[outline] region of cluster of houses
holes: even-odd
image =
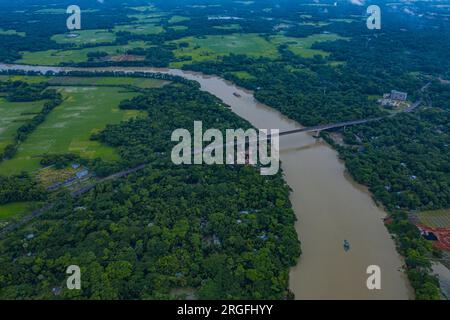
[[[53,191],[59,189],[63,187],[67,187],[74,183],[75,182],[89,176],[89,170],[81,167],[79,164],[72,164],[71,167],[76,170],[79,169],[75,174],[75,175],[68,179],[64,181],[55,183],[47,188],[48,191]]]
[[[393,90],[389,93],[384,94],[382,99],[378,100],[378,101],[382,106],[389,107],[399,107],[406,103],[407,98],[407,94],[408,93],[399,91]]]

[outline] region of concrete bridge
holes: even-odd
[[[317,136],[321,131],[331,129],[343,127],[350,126],[367,123],[381,120],[384,117],[376,117],[378,118],[373,118],[357,120],[342,122],[330,124],[313,126],[286,131],[282,132],[279,133],[279,136],[289,135],[292,134],[304,132],[316,132]]]
[[[337,128],[356,125],[361,124],[372,122],[379,121],[386,118],[390,118],[394,117],[398,113],[395,113],[387,116],[372,118],[356,120],[337,123],[331,124],[320,125],[308,127],[292,130],[281,132],[280,131],[279,136],[287,135],[304,132],[316,132],[316,136],[318,136],[320,132],[324,130]],[[410,105],[408,108],[404,109],[401,113],[412,113],[422,102],[421,98]],[[420,90],[422,92],[432,83],[429,82],[423,86]]]

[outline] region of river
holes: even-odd
[[[355,183],[346,173],[344,165],[338,158],[337,152],[327,144],[314,138],[310,134],[301,133],[280,137],[280,156],[285,179],[292,189],[290,197],[297,220],[295,227],[302,245],[302,254],[297,265],[290,270],[289,286],[297,299],[411,299],[415,297],[406,276],[402,270],[403,260],[396,251],[394,243],[382,221],[386,214],[381,208],[377,207],[370,195],[364,187]],[[284,116],[279,112],[255,100],[252,93],[218,77],[174,69],[140,68],[97,68],[83,69],[34,66],[6,65],[0,64],[0,70],[13,69],[40,71],[81,70],[102,71],[139,71],[158,72],[181,76],[200,83],[201,89],[214,95],[230,106],[233,112],[248,121],[256,128],[288,130],[301,128],[300,124]],[[366,270],[369,265],[378,265],[381,270],[381,290],[369,290],[366,285],[367,277]],[[349,241],[351,248],[348,252],[344,252],[343,245],[344,238]],[[241,97],[233,95],[237,92]]]

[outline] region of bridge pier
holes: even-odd
[[[316,138],[320,138],[320,134],[321,130],[317,130],[313,133],[313,137]]]

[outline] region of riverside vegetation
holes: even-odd
[[[418,299],[439,299],[438,281],[430,275],[431,259],[440,255],[408,220],[408,214],[420,210],[447,209],[450,198],[448,102],[449,84],[440,79],[450,79],[450,27],[444,18],[447,13],[445,6],[437,8],[425,3],[415,4],[414,11],[425,13],[424,18],[398,12],[383,5],[383,30],[367,30],[359,7],[348,4],[326,6],[327,12],[319,5],[305,6],[303,1],[292,1],[275,8],[268,0],[248,4],[233,4],[233,16],[224,13],[223,8],[211,6],[197,7],[187,0],[182,6],[182,19],[174,1],[155,1],[155,5],[138,9],[112,1],[106,5],[82,3],[90,10],[83,15],[84,29],[114,33],[94,43],[79,41],[55,41],[54,35],[64,35],[65,17],[43,8],[28,8],[22,14],[5,7],[0,20],[1,30],[10,30],[11,21],[18,21],[15,32],[0,33],[0,61],[85,66],[170,66],[219,75],[255,92],[256,98],[306,126],[385,115],[391,111],[380,107],[375,100],[393,89],[408,92],[411,101],[422,98],[422,106],[413,113],[340,131],[344,144],[336,145],[326,133],[322,136],[337,148],[348,170],[357,181],[368,186],[373,195],[387,210],[393,221],[389,226],[405,259],[408,274]],[[192,192],[183,199],[194,199],[199,182],[207,181],[213,194],[212,181],[227,189],[231,180],[246,200],[247,190],[237,177],[245,176],[252,181],[251,168],[217,168],[228,179],[214,180],[209,168],[184,168],[183,176],[198,178],[182,178],[178,169],[164,167],[168,141],[161,138],[167,134],[172,122],[163,111],[168,111],[180,126],[188,128],[201,115],[208,118],[214,128],[222,123],[243,124],[230,113],[216,111],[219,103],[210,101],[190,83],[176,83],[161,89],[152,89],[120,105],[125,109],[150,111],[147,119],[137,119],[110,126],[93,136],[96,141],[113,147],[119,156],[114,162],[95,160],[91,166],[101,175],[143,161],[149,161],[146,178],[154,170],[162,170],[168,177],[149,181],[139,172],[123,181],[100,186],[83,200],[68,200],[67,207],[59,207],[36,222],[36,226],[57,232],[58,219],[64,217],[75,223],[74,214],[91,214],[104,209],[106,221],[113,215],[104,208],[90,209],[91,199],[111,205],[111,192],[120,192],[122,183],[143,193],[145,199],[159,196],[153,185],[169,179],[172,183],[195,184]],[[286,285],[286,271],[298,255],[298,244],[294,241],[292,213],[284,212],[278,221],[286,230],[290,250],[278,252],[284,257],[267,266],[267,271],[254,272],[253,264],[239,259],[233,253],[218,248],[226,243],[220,235],[200,232],[217,251],[214,268],[198,271],[196,267],[188,271],[171,270],[178,260],[171,256],[165,266],[151,272],[134,267],[140,265],[137,247],[139,236],[129,235],[129,242],[93,228],[94,236],[67,240],[83,253],[82,246],[97,241],[99,248],[88,260],[105,279],[116,279],[108,259],[117,263],[129,262],[117,277],[135,275],[138,269],[143,278],[151,274],[152,286],[146,292],[152,297],[167,297],[171,288],[191,286],[199,289],[199,297],[225,297],[286,297],[282,284]],[[11,235],[12,245],[2,246],[4,256],[18,258],[20,252],[24,261],[34,261],[46,242],[38,236],[31,241],[37,245],[33,251],[19,249],[25,229]],[[270,190],[272,205],[288,210],[288,192],[278,176],[274,188],[261,184]],[[50,271],[44,286],[33,292],[31,275],[21,282],[28,295],[49,296],[48,290],[58,279]],[[260,201],[253,205],[240,201],[241,205],[233,208],[234,227],[244,227],[243,220],[236,216],[235,210],[247,212],[246,217],[263,218],[244,207],[258,210],[265,206]],[[278,237],[264,225],[251,225],[251,235],[272,249],[270,232]],[[111,297],[134,297],[121,281],[112,280]],[[141,196],[129,191],[123,196],[127,214],[138,212],[131,198]],[[35,85],[35,92],[49,92],[52,96],[38,98],[57,101],[57,92]],[[7,296],[18,296],[19,289],[6,280]],[[8,83],[4,88],[7,99],[14,99],[15,91]],[[122,249],[138,260],[116,258]],[[182,100],[196,106],[182,111],[179,104]],[[173,253],[177,247],[181,238],[169,241]],[[252,284],[236,290],[232,284],[247,282]],[[5,152],[8,158],[15,153],[15,143]],[[34,28],[27,20],[34,20],[46,27]],[[44,254],[39,260],[52,265],[51,259]],[[160,27],[157,31],[143,32],[150,25]],[[142,219],[154,228],[153,216]],[[207,230],[208,222],[200,219],[201,230]],[[169,198],[174,208],[181,207],[175,198]],[[70,206],[89,208],[75,213]],[[116,214],[114,223],[129,216]],[[200,104],[206,104],[210,109],[198,112]],[[239,249],[256,249],[240,242]],[[418,90],[430,80],[432,84],[424,91]],[[117,60],[124,55],[135,57],[130,60]],[[175,226],[167,223],[160,233]],[[204,207],[197,203],[200,218]],[[152,259],[162,258],[150,250]],[[189,220],[189,213],[177,213]],[[172,101],[167,92],[181,101]],[[78,226],[85,232],[92,231],[87,227]],[[3,257],[2,266],[11,262]],[[430,11],[437,19],[428,19]],[[272,291],[268,279],[275,283]],[[102,9],[101,19],[95,12]],[[251,285],[262,285],[253,291]],[[166,267],[170,275],[162,275]],[[232,2],[223,0],[224,7]],[[186,117],[182,122],[176,115]]]

